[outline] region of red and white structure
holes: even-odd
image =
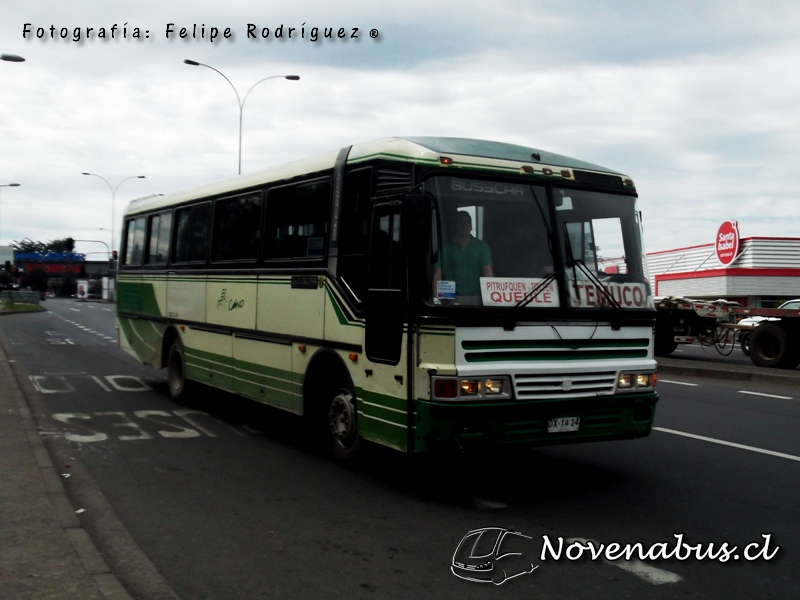
[[[800,238],[772,237],[752,237],[740,238],[736,221],[726,221],[719,228],[714,242],[670,250],[647,253],[647,261],[650,278],[655,296],[675,296],[702,299],[727,299],[752,307],[771,307],[787,299],[800,297]]]

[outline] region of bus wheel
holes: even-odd
[[[764,367],[781,368],[787,368],[787,364],[793,357],[790,352],[787,332],[781,325],[771,322],[766,322],[758,325],[752,332],[749,339],[750,358],[754,364]]]
[[[171,397],[176,400],[181,399],[186,395],[187,387],[185,357],[183,346],[180,340],[176,338],[170,347],[168,357],[167,372],[168,385]]]
[[[357,453],[360,446],[360,437],[357,430],[357,422],[355,400],[350,392],[345,389],[341,389],[329,400],[327,415],[327,435],[330,449],[336,458],[343,460],[352,459]]]

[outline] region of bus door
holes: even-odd
[[[401,216],[402,202],[399,200],[380,201],[373,205],[367,279],[367,290],[365,308],[365,349],[368,360],[381,364],[398,365],[402,351],[404,326],[407,321],[408,306],[406,294],[406,263],[401,241]]]
[[[401,228],[401,216],[402,202],[382,198],[373,204],[371,219],[369,253],[366,276],[367,286],[363,309],[365,320],[365,336],[364,343],[366,358],[364,362],[358,408],[358,428],[363,437],[403,451],[407,451],[409,431],[408,405],[408,390],[412,387],[407,374],[407,339],[404,333],[408,319],[408,309],[406,279],[406,258],[402,247]]]

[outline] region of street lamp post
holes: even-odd
[[[145,175],[132,176],[125,178],[118,182],[116,186],[112,186],[104,177],[93,173],[84,172],[81,174],[88,176],[94,176],[103,180],[108,186],[112,194],[112,198],[111,202],[112,208],[111,237],[111,246],[112,256],[115,246],[115,204],[116,192],[122,183],[130,179],[138,178],[140,179],[144,179]],[[115,300],[115,289],[111,292],[112,296],[111,301]],[[112,277],[114,279],[116,278],[114,273]]]
[[[238,173],[241,174],[242,142],[242,132],[243,110],[247,97],[254,88],[262,82],[274,78],[282,78],[293,81],[297,81],[301,78],[297,75],[277,75],[265,77],[252,85],[242,99],[239,94],[236,88],[230,80],[219,70],[209,65],[188,59],[184,59],[184,63],[191,66],[204,66],[220,74],[229,84],[235,93],[239,107],[239,141],[238,164]]]
[[[0,184],[0,188],[5,187],[18,187],[21,185],[18,183],[10,183],[8,184]]]
[[[111,233],[111,247],[112,251],[116,247],[115,242],[115,202],[116,192],[122,183],[130,179],[138,178],[140,179],[144,179],[145,175],[132,176],[122,179],[116,186],[112,186],[104,177],[93,173],[84,172],[81,174],[88,176],[94,176],[99,178],[107,184],[112,194],[112,199],[111,206],[112,210]]]

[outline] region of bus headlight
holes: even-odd
[[[460,395],[465,396],[476,396],[480,394],[481,388],[481,380],[469,380],[465,379],[460,381]]]
[[[482,378],[462,378],[433,376],[431,384],[432,396],[434,400],[454,400],[509,399],[513,396],[510,378],[502,376],[498,376]]]
[[[503,394],[505,380],[501,379],[485,379],[485,385],[484,389],[486,395],[498,395]]]
[[[657,374],[653,372],[645,372],[643,373],[621,373],[618,378],[617,387],[618,391],[652,390],[656,387]]]

